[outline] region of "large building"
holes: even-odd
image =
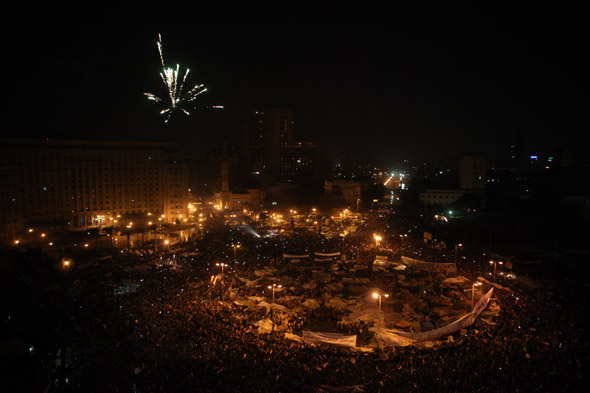
[[[280,180],[284,182],[293,182],[305,177],[315,177],[319,176],[323,173],[324,168],[321,145],[313,142],[283,142],[281,145],[281,157]]]
[[[447,159],[442,166],[446,170],[440,172],[448,183],[450,179],[453,185],[449,188],[449,184],[442,184],[442,186],[430,188],[420,193],[420,201],[425,205],[435,205],[446,206],[455,203],[461,198],[467,195],[478,199],[480,207],[485,207],[486,169],[486,161],[484,156],[472,154],[452,157]]]
[[[0,229],[3,241],[10,241],[28,225],[62,225],[70,227],[82,227],[111,224],[117,216],[144,214],[150,213],[169,222],[186,216],[188,204],[188,174],[183,155],[179,153],[173,144],[156,142],[135,142],[8,139],[1,141],[0,148],[1,199],[0,204]]]
[[[229,210],[259,209],[265,201],[267,194],[266,190],[257,188],[253,188],[230,191],[230,164],[227,155],[221,158],[221,190],[214,193],[215,203],[216,208],[220,209]]]
[[[242,149],[248,168],[249,174],[256,179],[258,184],[266,186],[276,182],[294,182],[303,177],[318,176],[324,172],[323,154],[321,145],[314,142],[306,142],[294,140],[293,134],[294,126],[293,113],[290,108],[273,108],[266,111],[257,111],[251,115],[244,128]]]
[[[468,192],[473,192],[485,190],[486,180],[486,161],[484,156],[480,155],[464,155],[459,158],[458,170],[459,180],[459,188]]]
[[[294,123],[292,110],[288,108],[274,108],[266,111],[257,111],[251,115],[244,129],[243,140],[243,150],[249,165],[251,174],[255,174],[268,178],[272,181],[276,180],[280,174],[281,166],[281,144],[287,142],[292,142],[293,128]]]
[[[324,185],[324,195],[327,196],[336,198],[353,205],[363,198],[364,191],[370,186],[371,182],[363,179],[331,179],[329,180],[325,180]]]

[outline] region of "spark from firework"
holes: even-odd
[[[185,93],[183,93],[183,88],[190,70],[187,68],[183,77],[179,80],[179,65],[177,64],[175,69],[167,67],[164,61],[162,41],[161,35],[159,33],[157,44],[162,66],[162,71],[160,75],[167,89],[169,101],[166,108],[159,113],[166,116],[165,122],[168,122],[173,112],[178,110],[190,116],[189,111],[184,107],[192,102],[201,94],[208,90],[202,84],[196,85]],[[144,93],[149,99],[155,102],[161,102],[168,101],[151,93]]]

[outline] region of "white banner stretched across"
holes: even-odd
[[[309,258],[309,254],[295,255],[297,254],[283,254],[283,258],[289,258],[287,259],[294,258],[300,259],[305,258]]]
[[[378,336],[384,343],[396,346],[406,346],[415,342],[430,341],[445,335],[467,327],[474,323],[475,320],[483,310],[487,307],[493,292],[493,288],[491,288],[478,302],[470,313],[465,315],[456,321],[444,327],[426,332],[413,333],[401,331],[384,329],[382,328],[378,330]]]
[[[344,336],[346,335],[328,333],[312,332],[303,330],[303,341],[314,344],[319,344],[323,343],[343,346],[356,347],[356,335]]]
[[[315,256],[326,257],[332,257],[339,256],[342,254],[339,252],[329,253],[325,253],[315,252]]]
[[[401,255],[401,261],[406,265],[411,268],[415,268],[419,270],[422,270],[434,272],[453,273],[457,273],[456,263],[442,263],[430,262],[422,261],[407,257]]]

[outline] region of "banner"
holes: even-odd
[[[333,257],[340,256],[341,254],[341,252],[327,253],[323,253],[315,252],[315,256],[326,257]]]
[[[427,262],[418,260],[403,256],[401,256],[401,261],[409,267],[432,272],[437,272],[444,273],[453,274],[457,273],[457,269],[455,263],[445,263]]]
[[[494,288],[491,288],[482,298],[481,297],[471,313],[473,316],[474,321],[479,315],[487,306],[491,298],[493,291]]]
[[[442,336],[459,330],[467,327],[474,323],[475,320],[483,310],[487,307],[493,292],[493,288],[491,288],[478,302],[470,313],[465,315],[456,321],[444,327],[424,332],[413,333],[402,331],[384,329],[382,328],[378,330],[378,338],[387,344],[390,344],[396,346],[406,346],[415,342],[430,341],[438,338]]]
[[[309,258],[309,254],[298,255],[292,254],[283,254],[283,258],[295,258],[299,259],[304,258]]]
[[[302,338],[305,342],[313,344],[319,344],[323,343],[343,346],[356,347],[356,335],[347,336],[339,334],[312,332],[304,330]]]
[[[484,282],[485,283],[499,290],[506,291],[504,292],[510,293],[511,291],[510,289],[499,284],[491,282],[482,277],[478,277],[478,281]]]

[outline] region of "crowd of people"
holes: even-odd
[[[357,232],[344,238],[326,239],[317,233],[296,231],[270,238],[253,236],[213,219],[202,240],[190,245],[193,255],[180,252],[153,261],[151,269],[138,272],[118,269],[109,279],[134,280],[140,283],[135,292],[106,298],[106,309],[79,315],[97,326],[98,332],[72,346],[68,352],[70,366],[53,388],[59,391],[112,392],[303,392],[344,392],[430,391],[437,392],[476,391],[483,392],[580,391],[588,381],[589,347],[585,337],[584,312],[588,303],[583,287],[569,282],[528,288],[515,281],[505,284],[511,291],[496,291],[495,298],[502,308],[498,319],[492,324],[477,321],[471,327],[439,340],[434,345],[399,347],[381,346],[370,351],[334,346],[316,346],[286,338],[283,330],[261,333],[253,323],[268,316],[266,309],[247,313],[238,305],[222,301],[232,275],[252,276],[257,268],[284,266],[283,253],[341,252],[368,265],[366,276],[372,275],[370,266],[376,254],[388,254],[392,259],[406,254],[418,259],[441,262],[454,262],[453,244],[442,248],[439,241],[424,242],[423,231],[437,232],[428,219],[415,219],[398,213],[373,213]],[[368,325],[340,323],[342,315],[337,310],[321,309],[286,320],[291,332],[298,333],[312,322],[333,321],[343,334],[368,334]],[[490,266],[484,251],[466,247],[458,264],[459,274],[471,277],[488,274]],[[219,261],[229,262],[222,286],[212,287],[210,276],[220,274]],[[381,233],[385,238],[379,249],[374,246],[373,233]],[[102,266],[119,266],[121,261],[114,260]],[[314,288],[303,294],[315,297]],[[399,235],[410,234],[401,242]],[[239,252],[232,246],[239,243]],[[137,258],[137,265],[145,262]]]

